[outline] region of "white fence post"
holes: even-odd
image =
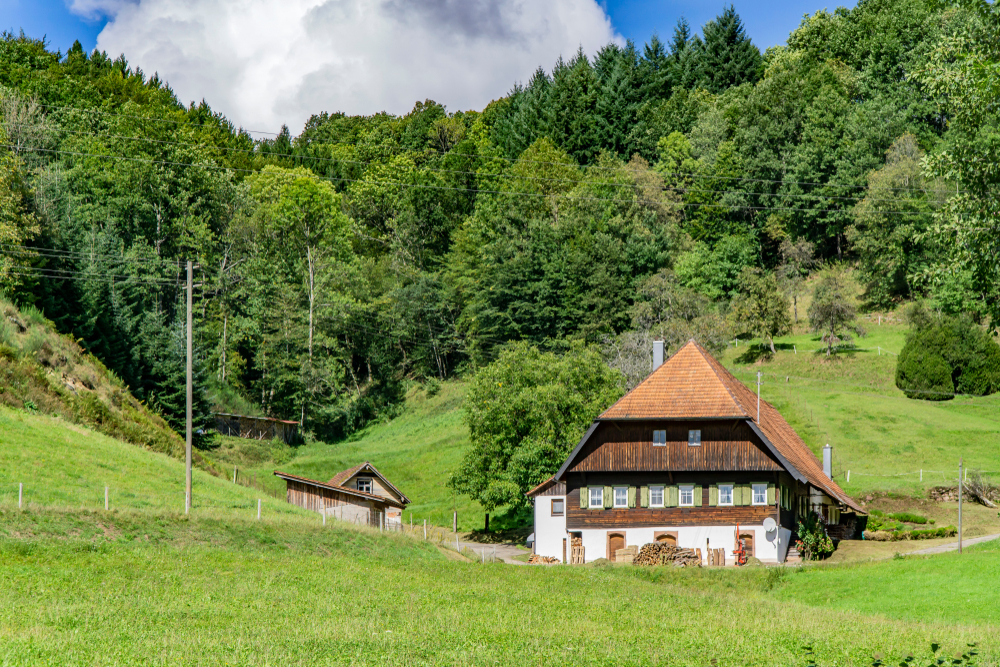
[[[257,514],[257,520],[261,520],[261,506],[262,502],[260,498],[258,499]]]
[[[425,519],[424,518],[423,527],[424,540],[427,540],[427,520]]]
[[[23,483],[19,483],[18,509],[21,509],[23,505]]]
[[[849,484],[850,478],[850,470],[847,470],[847,473],[846,480]]]

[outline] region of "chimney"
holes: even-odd
[[[828,478],[832,479],[832,447],[827,443],[823,449],[823,472]]]
[[[653,371],[657,370],[663,364],[664,358],[664,341],[659,340],[657,341],[653,341]]]

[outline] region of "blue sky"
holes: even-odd
[[[0,29],[23,29],[32,36],[46,35],[51,46],[65,51],[77,38],[89,52],[95,47],[98,35],[103,27],[103,21],[87,21],[69,11],[64,0],[0,0]],[[713,3],[695,0],[607,0],[603,3],[616,30],[625,37],[642,44],[656,31],[665,40],[669,39],[678,18],[683,15],[696,29],[721,12],[724,2]],[[820,0],[751,0],[734,3],[753,40],[762,50],[772,45],[784,43],[788,33],[798,25],[802,15],[828,6],[831,10],[838,4],[826,4]],[[853,7],[853,1],[838,3]]]

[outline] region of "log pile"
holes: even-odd
[[[682,548],[667,544],[659,543],[648,543],[641,548],[633,563],[637,565],[666,565],[671,564],[677,567],[694,566],[701,566],[701,557],[695,550]]]
[[[556,564],[562,562],[556,558],[537,555],[531,555],[528,561],[528,564]]]

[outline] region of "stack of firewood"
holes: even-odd
[[[537,555],[531,555],[528,561],[529,564],[553,564],[560,563],[560,560],[556,558]]]
[[[701,558],[695,550],[680,548],[672,545],[660,543],[646,543],[639,551],[632,564],[639,565],[665,565],[672,564],[677,567],[692,566],[701,566]]]

